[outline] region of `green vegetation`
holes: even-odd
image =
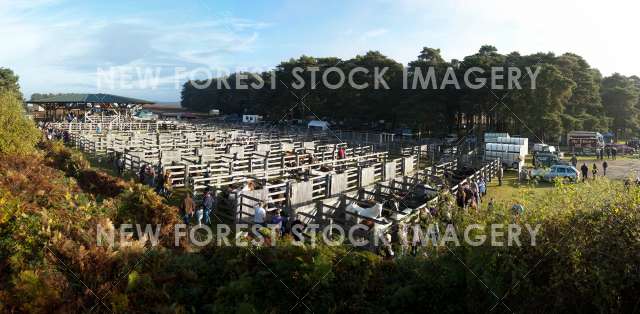
[[[237,73],[208,81],[185,82],[182,92],[182,106],[195,110],[219,109],[224,113],[257,113],[278,121],[284,116],[291,118],[312,117],[311,110],[320,117],[344,123],[343,127],[359,127],[366,123],[368,129],[373,121],[385,120],[387,127],[410,127],[421,130],[425,134],[444,134],[459,130],[474,128],[479,121],[484,120],[482,127],[492,130],[500,130],[533,138],[534,134],[547,142],[556,143],[561,135],[571,130],[613,131],[618,136],[629,138],[638,134],[640,77],[626,77],[616,73],[604,79],[597,69],[593,68],[580,56],[570,53],[557,56],[552,53],[541,53],[522,55],[517,52],[501,55],[494,46],[482,46],[477,53],[458,60],[444,61],[438,49],[425,47],[414,61],[408,64],[406,89],[403,85],[403,65],[374,50],[347,60],[330,57],[320,58],[306,56],[282,62],[270,73],[257,73],[242,82],[249,84],[257,82],[257,76],[265,83],[263,88],[236,89]],[[442,81],[448,68],[452,68],[456,78],[461,82],[466,70],[475,67],[483,69],[484,73],[475,72],[469,77],[472,83],[484,79],[490,83],[490,67],[508,68],[513,67],[521,68],[522,76],[519,81],[523,89],[455,88],[450,84],[444,89],[430,87],[413,89],[414,77],[427,75],[429,67],[434,67],[438,84]],[[289,110],[297,100],[290,94],[291,84],[300,81],[291,73],[294,68],[318,67],[317,82],[324,70],[335,66],[347,73],[356,67],[369,69],[369,74],[356,72],[355,83],[369,83],[369,88],[355,89],[348,85],[338,89],[330,89],[319,83],[311,90],[311,74],[308,70],[299,75],[307,84],[295,93],[302,95],[310,94],[305,100],[306,106],[299,106],[294,110]],[[388,69],[383,76],[390,89],[373,89],[375,67]],[[531,89],[531,76],[527,74],[525,67],[539,68],[535,83],[535,89]],[[330,82],[338,82],[339,78],[333,73],[327,77]],[[523,119],[530,129],[525,128],[514,114]],[[195,86],[209,86],[201,90]]]
[[[21,95],[19,91],[18,78],[11,70],[4,68],[0,68],[0,153],[11,154],[24,154],[33,151],[33,148],[41,136],[33,122],[25,117],[24,110],[21,99]]]
[[[495,179],[487,185],[487,196],[484,197],[482,206],[486,208],[487,204],[490,199],[493,199],[495,204],[500,204],[504,206],[512,205],[518,200],[541,196],[549,192],[554,189],[554,184],[543,182],[522,183],[518,182],[516,171],[506,171],[504,175],[503,185],[499,186],[497,178]]]
[[[561,185],[517,198],[527,210],[518,218],[512,216],[509,204],[498,202],[493,211],[466,212],[452,208],[446,201],[440,204],[440,212],[452,211],[458,237],[462,240],[465,226],[478,223],[487,231],[491,223],[541,224],[535,247],[524,238],[522,246],[491,247],[487,243],[478,247],[466,245],[422,249],[418,257],[405,256],[389,262],[371,253],[347,247],[298,247],[285,240],[273,248],[208,246],[194,254],[185,242],[174,248],[171,226],[177,222],[177,209],[166,205],[152,190],[132,182],[126,182],[90,168],[80,154],[57,143],[41,145],[42,154],[22,157],[2,157],[0,163],[0,311],[61,312],[86,311],[96,304],[101,312],[106,310],[91,291],[100,296],[108,308],[116,312],[223,312],[272,313],[289,311],[305,294],[304,304],[296,305],[296,312],[308,312],[307,306],[316,313],[358,312],[413,312],[424,309],[441,312],[465,312],[489,309],[505,295],[499,311],[532,312],[547,311],[631,312],[636,306],[640,282],[639,264],[640,188],[633,187],[627,192],[621,183],[599,180],[583,184]],[[149,248],[140,243],[127,247],[96,246],[96,226],[113,227],[134,222],[162,224],[160,247]],[[94,173],[91,180],[81,180],[89,173]],[[424,224],[435,221],[427,217]]]

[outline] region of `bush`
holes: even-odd
[[[319,313],[366,313],[427,312],[450,313],[487,311],[498,301],[493,292],[514,312],[632,312],[637,306],[637,296],[640,290],[640,235],[640,187],[625,189],[621,183],[601,180],[584,184],[561,185],[539,198],[526,197],[521,200],[527,211],[516,219],[508,206],[496,205],[493,213],[453,211],[452,218],[460,234],[469,223],[487,226],[492,223],[541,224],[536,246],[526,245],[526,238],[520,247],[467,246],[425,249],[429,256],[403,257],[388,262],[371,253],[345,247],[298,247],[283,239],[275,248],[209,246],[198,251],[189,247],[173,247],[172,226],[178,222],[177,210],[146,186],[122,181],[86,167],[82,158],[56,142],[48,151],[46,160],[37,155],[17,157],[0,156],[0,312],[76,312],[91,308],[98,300],[65,268],[59,267],[58,257],[85,283],[100,296],[110,292],[103,301],[113,312],[231,312],[286,313],[305,295],[304,305],[298,304],[294,312],[306,312],[306,306]],[[161,224],[161,246],[148,250],[138,244],[131,247],[97,247],[95,238],[97,225],[112,228],[122,223]],[[84,193],[115,196],[96,203],[94,195]],[[65,177],[64,173],[76,173],[78,181]],[[46,166],[45,162],[60,166],[65,172]],[[441,212],[450,204],[443,200]],[[500,303],[497,311],[508,312]]]
[[[90,164],[80,152],[67,147],[60,141],[45,141],[40,144],[40,148],[45,152],[47,160],[47,164],[52,167],[63,171],[67,176],[77,178],[81,172],[89,168]]]
[[[32,121],[25,116],[23,110],[22,101],[17,97],[16,93],[9,91],[0,91],[0,154],[23,154],[33,152],[36,144],[41,137],[40,133]]]

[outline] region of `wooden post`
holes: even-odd
[[[185,188],[189,188],[189,174],[188,165],[185,165],[184,168],[184,176],[183,174],[184,180],[184,184]]]

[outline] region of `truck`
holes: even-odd
[[[567,135],[567,143],[571,152],[577,155],[596,155],[600,150],[604,148],[604,140],[603,136],[599,132],[585,131],[570,131]]]

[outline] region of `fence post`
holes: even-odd
[[[184,176],[183,174],[184,180],[184,184],[185,188],[189,188],[189,174],[188,165],[185,165],[184,168]]]

